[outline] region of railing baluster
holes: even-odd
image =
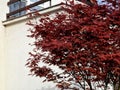
[[[21,12],[26,10],[27,13],[27,9],[29,9],[44,3],[49,1],[50,3],[50,7],[51,5],[51,0],[41,0],[39,1],[34,3],[19,9],[11,12],[7,14],[7,19],[10,19],[16,17],[22,16],[21,13]],[[15,16],[13,15],[15,15],[16,14],[19,13],[19,16]],[[13,16],[14,16],[15,17],[11,17]]]

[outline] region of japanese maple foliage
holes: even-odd
[[[35,40],[34,44],[35,48],[34,47],[34,52],[30,53],[30,57],[26,65],[30,68],[31,74],[34,75],[41,77],[45,77],[45,81],[52,81],[56,83],[59,88],[64,89],[81,90],[80,87],[84,90],[98,90],[98,88],[101,88],[105,90],[108,88],[108,84],[112,84],[114,89],[115,90],[119,90],[120,88],[120,3],[116,0],[103,0],[106,2],[102,5],[98,5],[96,4],[92,5],[74,4],[74,0],[72,0],[62,7],[63,8],[63,12],[59,12],[55,14],[55,16],[51,18],[49,15],[42,16],[37,24],[32,24],[32,22],[28,23],[34,27],[34,29],[30,30],[31,34],[29,37],[34,38]],[[52,65],[57,66],[58,68],[63,70],[63,71],[59,73],[54,71],[51,67],[48,67]],[[39,62],[43,62],[49,65],[49,66],[40,66]],[[44,54],[43,52],[49,52],[48,54]]]

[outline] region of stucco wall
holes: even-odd
[[[7,2],[10,0],[0,0],[0,20],[2,21],[6,20],[6,13],[8,13],[8,9]]]
[[[2,21],[6,19],[6,13],[8,12],[7,1],[9,0],[1,0],[0,3],[0,90],[5,90],[5,68],[4,64],[5,66],[4,52],[4,36],[5,32],[4,31],[5,29],[2,23]]]
[[[23,22],[20,22],[16,23],[13,25],[11,25],[7,26],[5,32],[6,30],[5,36],[7,38],[5,38],[6,43],[5,47],[6,47],[5,49],[6,63],[5,62],[6,68],[5,78],[6,84],[6,89],[4,90],[42,90],[41,88],[45,86],[47,86],[43,84],[39,78],[35,77],[28,76],[29,73],[26,67],[25,66],[26,60],[27,60],[29,56],[28,57],[28,52],[31,51],[31,47],[27,44],[31,42],[31,39],[27,38],[26,36],[28,31],[27,31],[29,27],[30,26],[25,25],[26,21]]]
[[[4,56],[4,28],[1,21],[0,22],[0,90],[4,90],[4,88],[5,82],[4,84],[5,79],[4,81],[5,77],[4,78],[5,74],[4,71],[5,69],[5,65],[4,67],[5,63],[4,59],[5,61]]]
[[[7,21],[4,21],[6,19],[6,13],[8,13],[8,11],[7,2],[10,0],[1,0],[0,5],[0,10],[1,11],[0,16],[0,90],[57,90],[59,89],[55,89],[55,85],[52,83],[42,83],[42,79],[33,76],[33,77],[28,75],[29,73],[29,72],[28,68],[25,67],[26,61],[29,57],[28,52],[32,50],[31,46],[28,45],[29,43],[33,41],[33,40],[27,37],[28,33],[29,26],[26,25],[26,17],[23,17],[12,20]],[[57,1],[53,0],[52,3],[52,4],[56,4],[62,1],[63,0],[59,0]],[[53,9],[42,11],[41,14],[44,13],[51,11],[53,11]],[[3,8],[1,8],[1,7],[5,7]],[[2,22],[3,20],[4,22]]]
[[[26,36],[30,33],[27,30],[31,27],[27,25],[26,24],[27,21],[26,16],[12,20],[6,21],[3,23],[5,28],[4,37],[5,46],[4,44],[5,50],[5,58],[4,56],[5,63],[4,67],[6,68],[4,70],[5,74],[5,89],[2,90],[58,90],[53,83],[42,83],[42,79],[33,76],[33,77],[28,75],[29,73],[29,72],[28,68],[25,67],[26,61],[29,57],[28,52],[31,51],[32,51],[32,47],[29,45],[27,45],[31,42],[33,42],[34,41]],[[51,11],[57,10],[60,9],[60,6],[56,7],[54,7],[41,12],[41,14],[44,13]]]

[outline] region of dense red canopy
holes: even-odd
[[[37,24],[33,25],[34,29],[35,30],[31,30],[31,34],[30,37],[35,38],[34,47],[35,45],[34,54],[30,52],[30,57],[27,64],[34,76],[35,75],[41,77],[45,77],[47,82],[48,81],[54,81],[56,82],[58,87],[62,88],[74,88],[71,90],[76,90],[75,87],[78,88],[82,88],[85,90],[89,89],[92,90],[97,90],[98,87],[106,89],[110,83],[113,84],[114,88],[119,87],[118,83],[120,83],[120,5],[117,1],[113,0],[106,0],[107,3],[103,5],[97,5],[97,4],[90,6],[89,5],[73,4],[73,2],[71,2],[63,8],[64,8],[64,12],[57,13],[53,19],[49,16],[45,16],[41,18],[39,24]],[[60,73],[57,73],[53,71],[48,67],[43,67],[39,66],[39,62],[43,62],[49,65],[53,65],[57,66],[61,69],[64,71]],[[48,51],[50,51],[48,55],[43,54],[40,52],[41,48],[43,52]],[[108,4],[108,3],[112,3],[113,4]],[[64,78],[64,80],[62,79],[60,78]]]

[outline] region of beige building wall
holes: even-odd
[[[8,13],[8,9],[7,2],[10,0],[0,0],[0,21],[2,21],[6,20],[6,13]]]
[[[2,48],[4,52],[3,59],[4,63],[2,69],[4,74],[5,75],[1,76],[5,78],[1,78],[1,81],[4,81],[4,88],[0,90],[58,90],[53,83],[42,83],[42,79],[33,76],[33,77],[28,75],[29,73],[29,72],[28,68],[25,67],[26,61],[29,57],[28,52],[31,51],[32,51],[32,49],[30,45],[27,45],[31,42],[33,42],[34,41],[26,36],[30,33],[27,30],[31,27],[25,24],[28,20],[26,16],[24,16],[22,17],[11,20],[5,21],[3,23],[4,26],[2,30],[3,34],[0,36],[3,37],[3,41],[4,43],[1,42],[0,44],[2,45],[3,43],[4,48]],[[41,14],[51,12],[52,10],[52,13],[60,10],[61,7],[59,6],[55,6],[57,7],[53,7],[40,12]],[[0,63],[2,63],[1,61]]]
[[[26,67],[25,66],[26,60],[27,60],[29,56],[28,57],[28,53],[31,49],[29,45],[27,44],[31,42],[32,41],[28,38],[27,37],[27,33],[28,27],[25,23],[27,22],[25,21],[20,21],[16,22],[10,25],[5,26],[6,31],[5,36],[5,44],[6,42],[5,49],[5,55],[6,65],[5,63],[6,68],[5,79],[6,85],[5,90],[42,90],[41,87],[42,87],[42,83],[40,79],[35,77],[28,76],[29,73]]]
[[[4,90],[5,85],[4,87],[5,83],[5,76],[4,78],[5,74],[5,66],[3,65],[5,65],[4,52],[4,28],[1,21],[0,22],[0,90]]]
[[[33,77],[28,75],[29,73],[29,72],[28,68],[25,67],[26,61],[29,57],[28,52],[33,50],[32,49],[31,46],[28,45],[29,43],[33,41],[33,40],[27,37],[28,33],[28,31],[27,31],[30,27],[27,25],[26,24],[27,21],[26,16],[19,18],[18,18],[11,20],[6,20],[6,13],[8,13],[8,9],[7,2],[10,0],[1,0],[0,3],[0,12],[1,10],[0,17],[0,90],[59,90],[57,89],[56,89],[54,84],[52,83],[42,83],[42,79],[33,76]],[[41,14],[53,11],[55,12],[59,10],[60,8],[60,6],[56,6],[40,12]],[[52,5],[54,5],[61,2],[63,0],[52,0]]]
[[[4,50],[5,46],[3,45],[5,45],[4,41],[6,40],[4,40],[5,38],[4,39],[5,30],[5,29],[2,22],[4,20],[6,20],[6,14],[8,11],[8,9],[7,4],[8,0],[1,0],[0,3],[0,90],[5,90],[5,61]]]

